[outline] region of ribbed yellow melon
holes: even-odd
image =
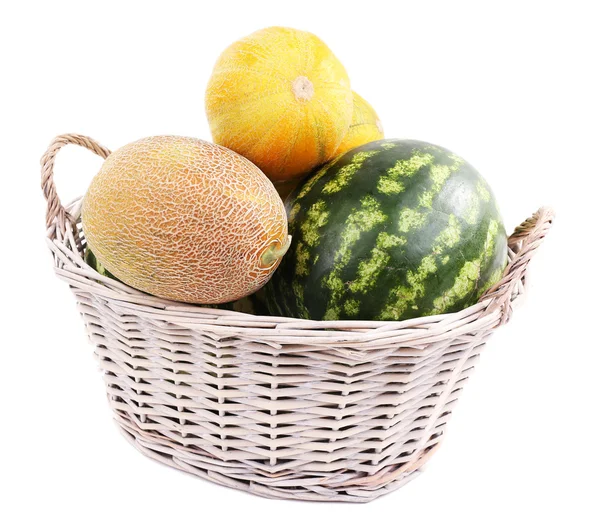
[[[354,104],[351,124],[346,135],[336,151],[335,156],[341,155],[354,148],[363,145],[372,141],[383,139],[384,135],[382,124],[377,114],[371,105],[357,93],[353,91],[353,100]]]
[[[239,299],[259,289],[271,276],[289,245],[285,208],[273,185],[257,167],[243,157],[223,147],[188,137],[158,136],[143,139],[120,148],[109,156],[89,187],[82,204],[82,223],[86,240],[100,262],[118,279],[140,290],[164,298],[193,303],[215,304]]]
[[[234,43],[223,52],[216,63],[206,91],[206,112],[214,141],[245,156],[263,170],[270,179],[277,181],[292,179],[331,159],[348,130],[351,121],[353,105],[349,79],[343,66],[323,41],[311,33],[283,27],[271,27],[256,32]]]

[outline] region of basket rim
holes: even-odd
[[[231,310],[208,308],[192,304],[164,299],[142,292],[119,281],[108,278],[98,273],[83,260],[84,243],[74,241],[81,232],[80,219],[82,197],[78,197],[65,208],[71,219],[66,218],[63,239],[71,242],[69,246],[59,239],[62,231],[57,230],[57,220],[50,224],[47,234],[47,241],[53,253],[59,258],[55,267],[57,275],[70,284],[73,289],[85,292],[101,299],[107,306],[118,306],[119,312],[125,312],[181,326],[187,329],[196,329],[222,336],[225,328],[228,336],[243,333],[246,337],[265,343],[273,342],[274,348],[281,348],[282,341],[287,344],[295,343],[350,347],[355,347],[364,350],[366,346],[379,349],[402,341],[403,345],[417,349],[426,347],[432,340],[439,341],[494,328],[506,321],[511,310],[511,304],[524,292],[525,272],[516,280],[511,280],[506,304],[501,304],[492,288],[476,303],[460,311],[396,321],[367,321],[361,320],[319,321],[290,317],[262,316]],[[521,240],[510,243],[509,239],[508,254],[508,265],[499,284],[504,281],[518,257]]]

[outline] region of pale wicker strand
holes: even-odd
[[[480,301],[491,300],[487,311],[492,311],[499,307],[502,312],[502,318],[499,325],[504,324],[510,317],[511,313],[510,302],[517,283],[524,280],[528,264],[552,225],[555,215],[553,210],[548,207],[542,207],[531,217],[518,226],[509,238],[508,243],[511,248],[516,251],[515,257],[507,266],[500,281],[492,287],[481,297]]]
[[[75,144],[86,148],[105,159],[110,155],[110,151],[91,138],[83,135],[75,134],[65,134],[54,138],[41,160],[41,183],[43,192],[48,204],[46,219],[46,224],[49,228],[55,218],[57,221],[57,226],[63,231],[65,227],[65,221],[69,215],[63,206],[57,193],[53,177],[55,158],[62,147],[69,144]],[[70,220],[74,223],[75,220]]]
[[[152,297],[96,273],[84,262],[79,225],[80,201],[62,207],[52,181],[52,164],[60,147],[69,143],[81,144],[104,157],[110,152],[85,136],[69,135],[58,137],[42,160],[42,185],[49,204],[47,238],[58,276],[71,286],[103,374],[110,405],[119,428],[135,447],[155,460],[217,483],[269,498],[364,502],[395,490],[417,475],[439,446],[454,405],[492,331],[511,316],[512,303],[523,291],[527,266],[551,224],[552,210],[542,209],[516,229],[509,241],[508,265],[500,282],[489,290],[477,304],[453,314],[437,315],[397,322],[355,321],[311,321],[281,317],[257,316],[184,304]]]

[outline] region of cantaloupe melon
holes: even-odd
[[[83,230],[87,241],[102,264],[121,281],[145,292],[164,298],[193,303],[216,304],[239,299],[255,291],[267,282],[289,246],[285,208],[273,185],[256,166],[243,157],[223,147],[193,138],[170,136],[158,136],[143,139],[120,148],[109,156],[92,182],[83,200],[82,209]]]
[[[351,122],[353,103],[349,79],[345,69],[325,43],[311,33],[284,27],[271,27],[256,32],[234,43],[223,52],[217,61],[207,87],[205,100],[207,116],[214,141],[243,155],[256,164],[273,182],[293,179],[330,160],[347,132]]]

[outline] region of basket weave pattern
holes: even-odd
[[[480,302],[460,312],[395,322],[356,321],[322,322],[250,315],[183,304],[152,297],[97,273],[82,260],[86,242],[79,226],[80,199],[63,208],[53,182],[53,164],[59,149],[68,143],[80,144],[106,159],[110,152],[86,136],[68,134],[55,139],[42,160],[42,186],[48,202],[47,241],[53,255],[56,273],[71,286],[105,381],[109,402],[121,431],[142,453],[169,465],[221,484],[267,497],[314,500],[368,501],[395,489],[415,476],[441,443],[449,416],[489,335],[511,316],[513,303],[523,291],[527,264],[551,225],[553,212],[542,208],[515,230],[509,241],[509,263],[501,281],[483,296]]]

